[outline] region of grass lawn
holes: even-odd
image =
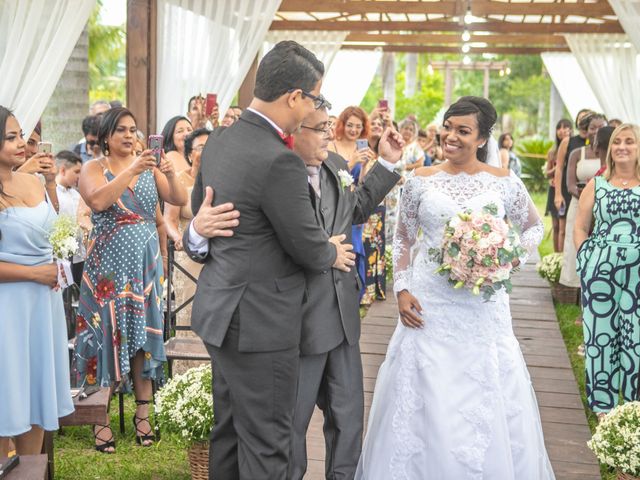
[[[583,334],[581,325],[576,325],[575,321],[580,315],[581,311],[579,306],[566,304],[555,303],[555,307],[560,329],[564,339],[574,374],[578,384],[590,429],[593,432],[597,423],[597,417],[587,408],[585,388],[584,357],[578,356],[577,351],[578,347],[583,343]],[[543,217],[545,229],[545,234],[542,242],[538,249],[541,257],[553,252],[553,242],[551,228],[551,217]],[[544,213],[546,202],[546,193],[532,194],[533,200],[542,216]],[[607,467],[601,466],[601,472],[603,480],[615,480],[616,474],[609,472]]]

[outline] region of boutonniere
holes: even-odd
[[[351,191],[353,189],[353,185],[354,181],[352,176],[351,175],[347,170],[342,169],[338,171],[338,176],[340,180],[341,187],[343,191],[348,187]]]

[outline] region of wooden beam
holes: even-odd
[[[484,23],[475,23],[468,25],[460,25],[456,23],[443,21],[422,21],[418,22],[392,21],[293,21],[276,20],[271,23],[270,30],[316,30],[339,31],[402,31],[427,32],[447,31],[462,32],[465,28],[471,32],[477,32],[481,31],[495,33],[544,34],[585,33],[625,33],[618,22],[607,22],[600,24],[574,23],[562,24],[501,22],[497,21],[492,21]]]
[[[509,3],[486,0],[474,0],[470,3],[472,15],[480,17],[491,15],[567,15],[583,16],[592,18],[615,14],[608,1],[598,1],[594,3],[578,3],[558,2],[554,3],[542,2],[513,2]]]
[[[126,65],[127,77],[126,82],[128,107],[136,117],[138,128],[147,135],[156,133],[156,75],[157,59],[156,22],[157,8],[155,0],[128,0],[127,5],[127,22]]]
[[[366,45],[343,45],[341,49],[348,50],[371,50],[380,49],[386,52],[404,52],[427,53],[457,53],[461,54],[460,48],[454,46],[434,45],[388,45],[384,46]],[[477,48],[471,47],[469,54],[480,54],[484,53],[505,54],[539,54],[545,52],[561,52],[570,51],[569,47],[520,47],[486,46],[488,47]]]
[[[389,44],[427,44],[431,43],[452,44],[459,44],[464,43],[461,39],[460,34],[432,33],[404,34],[373,34],[362,32],[353,32],[346,36],[345,42],[381,42]],[[538,45],[545,45],[566,46],[566,41],[564,37],[560,35],[550,35],[546,34],[536,35],[535,34],[511,35],[504,34],[500,35],[491,34],[487,35],[481,35],[473,34],[468,42],[482,42],[492,44],[521,45],[529,46]]]
[[[459,2],[453,0],[431,1],[361,0],[352,1],[336,0],[283,0],[278,12],[296,12],[333,13],[338,12],[351,15],[373,13],[420,14],[441,14],[453,16],[459,14],[458,9]],[[488,15],[575,15],[591,17],[600,17],[606,15],[615,15],[614,11],[606,0],[601,0],[597,2],[581,3],[517,2],[501,2],[486,0],[474,0],[470,2],[473,15],[482,17]]]
[[[456,15],[456,0],[449,0],[420,2],[412,1],[380,0],[360,0],[354,1],[332,0],[315,0],[311,2],[308,0],[283,0],[278,10],[280,12],[304,12],[325,13],[330,12],[334,13],[338,12],[350,15],[373,13],[425,14],[435,14]]]

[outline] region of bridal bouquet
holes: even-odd
[[[467,210],[458,214],[446,223],[441,249],[430,249],[429,253],[432,260],[440,264],[435,272],[448,277],[448,282],[455,288],[469,288],[475,296],[481,293],[486,301],[503,287],[510,294],[512,287],[510,279],[513,268],[512,262],[522,256],[524,252],[519,236],[515,229],[497,214],[498,208],[494,203],[486,205],[480,212]]]
[[[626,403],[615,408],[599,423],[592,438],[586,445],[593,451],[600,462],[617,470],[620,478],[631,478],[622,474],[630,475],[634,477],[640,476],[640,402],[635,401]]]
[[[60,215],[55,221],[49,234],[48,239],[53,249],[53,256],[57,261],[59,269],[58,278],[59,285],[63,288],[68,287],[72,282],[72,275],[68,258],[77,253],[79,249],[79,244],[77,240],[79,229],[78,225],[74,218],[68,215]]]

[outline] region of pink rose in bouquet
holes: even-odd
[[[513,261],[522,256],[524,251],[520,243],[518,232],[503,219],[497,215],[498,210],[496,204],[488,204],[479,213],[468,210],[460,213],[448,221],[445,227],[441,249],[430,249],[429,253],[432,259],[440,264],[435,273],[447,276],[450,284],[455,288],[469,288],[475,296],[482,293],[486,301],[501,288],[511,293],[512,285],[510,279],[513,268]]]

